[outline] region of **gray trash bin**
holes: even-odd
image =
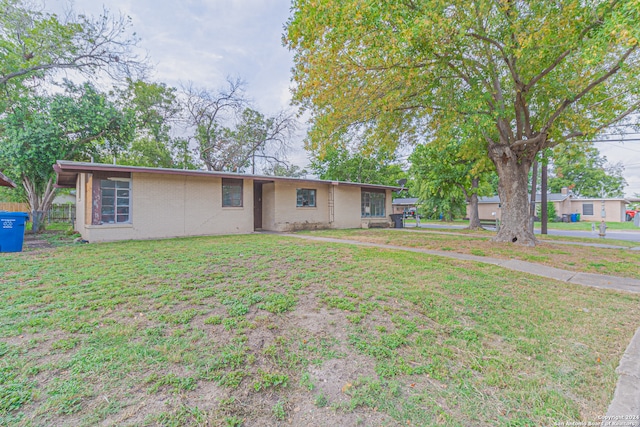
[[[394,224],[394,228],[403,228],[403,214],[391,214],[390,217]]]

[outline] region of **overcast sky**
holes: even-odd
[[[280,43],[284,25],[289,15],[290,2],[286,0],[185,0],[172,2],[159,0],[106,0],[102,3],[98,0],[74,0],[74,11],[95,15],[101,14],[103,5],[113,13],[121,12],[131,17],[134,30],[142,40],[140,46],[147,51],[155,70],[152,79],[176,87],[191,80],[196,86],[217,89],[223,85],[226,76],[237,76],[246,81],[248,94],[261,112],[271,114],[288,107],[290,99],[290,73],[293,55]],[[640,141],[623,143],[601,143],[595,144],[611,163],[621,162],[625,167],[625,177],[628,183],[625,194],[640,193]],[[297,147],[290,155],[290,160],[302,167],[306,165],[307,159],[301,143],[303,135],[299,135]],[[69,2],[64,0],[46,0],[47,9],[59,11]],[[628,137],[640,140],[640,135],[636,134]]]

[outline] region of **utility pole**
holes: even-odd
[[[541,234],[545,235],[547,234],[548,216],[547,203],[548,205],[547,196],[547,163],[543,153],[541,175]]]
[[[531,192],[530,211],[530,215],[529,228],[532,234],[534,233],[534,229],[535,207],[536,203],[537,181],[537,174],[538,162],[534,161],[532,168],[532,175]]]

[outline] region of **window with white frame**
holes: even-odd
[[[222,207],[243,207],[243,179],[222,178]]]
[[[583,215],[594,215],[594,207],[592,203],[586,204],[586,203],[582,205]]]
[[[296,192],[297,195],[296,204],[297,207],[316,207],[316,189],[297,189]]]
[[[377,218],[385,217],[385,190],[375,190],[362,188],[361,193],[361,216],[364,218],[370,217]]]
[[[129,179],[104,179],[100,181],[101,201],[101,224],[129,223],[131,219],[130,213],[131,197],[131,188]]]

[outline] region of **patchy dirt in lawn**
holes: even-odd
[[[54,247],[51,242],[42,238],[41,234],[26,233],[24,237],[23,246],[23,250],[27,250],[46,249]]]
[[[4,375],[0,390],[16,402],[9,406],[0,399],[0,425],[30,426],[34,425],[123,426],[143,425],[204,426],[331,426],[463,425],[490,426],[523,420],[529,425],[546,425],[550,416],[534,414],[559,413],[568,420],[591,420],[594,411],[604,412],[615,384],[617,362],[638,323],[637,297],[564,284],[551,286],[546,281],[516,273],[505,279],[497,267],[456,262],[433,256],[405,256],[405,252],[373,250],[352,245],[312,243],[273,234],[87,245],[80,250],[59,247],[47,237],[34,244],[32,252],[11,256],[0,267],[6,281],[0,281],[0,374]],[[472,253],[490,246],[449,239],[440,241],[438,249],[459,247]],[[377,239],[386,244],[398,244],[395,233],[355,234],[357,239]],[[412,234],[403,244],[428,245]]]

